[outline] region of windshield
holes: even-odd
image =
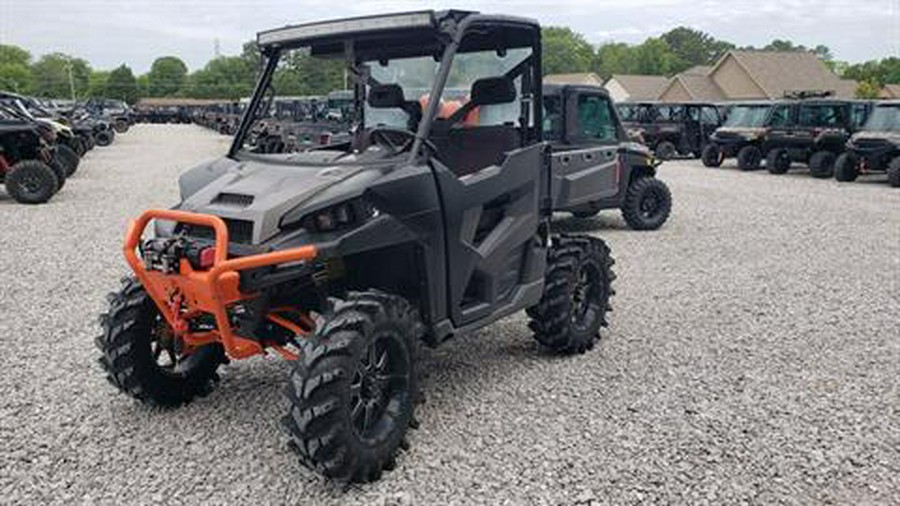
[[[900,131],[900,104],[895,105],[884,105],[874,108],[868,121],[865,125],[865,130],[876,131]]]
[[[759,127],[764,126],[770,109],[769,105],[737,105],[732,107],[726,120],[723,125],[727,127]]]

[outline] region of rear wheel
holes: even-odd
[[[654,177],[641,177],[632,182],[627,191],[625,200],[622,209],[622,215],[629,227],[635,230],[655,230],[662,226],[670,215],[672,202],[670,191],[665,183]]]
[[[808,162],[810,173],[813,177],[822,179],[827,178],[831,178],[834,174],[834,167],[836,156],[831,151],[818,151],[812,154]]]
[[[599,337],[600,326],[607,326],[606,314],[611,308],[609,301],[614,292],[611,285],[616,276],[611,269],[615,262],[610,255],[610,250],[602,240],[586,236],[564,236],[553,237],[553,244],[549,252],[543,295],[539,303],[527,309],[527,313],[531,320],[528,327],[534,332],[534,338],[542,345],[558,353],[582,353],[591,348]]]
[[[704,166],[713,168],[716,167],[720,167],[724,159],[724,155],[721,149],[716,144],[709,144],[703,148],[701,155],[701,160]]]
[[[746,171],[759,169],[762,161],[763,155],[759,147],[752,145],[742,147],[737,155],[738,169]]]
[[[791,164],[791,160],[786,149],[771,149],[766,157],[766,167],[769,173],[774,174],[785,174],[790,168]]]
[[[661,160],[670,160],[676,156],[677,152],[677,148],[672,142],[668,141],[660,141],[657,145],[654,151],[654,155]]]
[[[95,344],[102,354],[99,360],[110,382],[121,391],[145,404],[168,407],[178,406],[187,403],[196,397],[208,394],[219,379],[215,369],[226,360],[223,349],[220,344],[210,344],[196,349],[189,354],[183,353],[172,330],[140,283],[135,278],[124,278],[121,291],[109,295],[109,312],[100,316],[102,334],[95,339]]]
[[[95,133],[94,138],[97,145],[103,147],[108,146],[112,143],[113,139],[113,135],[111,131],[106,130]]]
[[[130,129],[130,125],[126,119],[116,119],[113,125],[114,130],[118,133],[125,133]]]
[[[59,183],[56,174],[50,166],[38,160],[26,160],[13,165],[5,175],[5,187],[10,196],[19,203],[30,204],[37,204],[47,202],[58,190]]]
[[[76,151],[75,151],[67,145],[63,144],[56,145],[55,156],[56,158],[64,169],[67,177],[75,173],[80,163],[80,158]]]
[[[836,180],[840,182],[850,182],[855,180],[859,176],[858,161],[856,157],[850,153],[843,153],[837,157],[834,166],[834,175]]]
[[[888,166],[887,171],[888,183],[893,187],[900,187],[900,156],[899,156],[892,159]]]
[[[302,343],[302,353],[293,370],[285,392],[291,410],[282,420],[290,435],[290,444],[304,465],[330,478],[352,482],[374,481],[380,477],[383,470],[392,468],[399,448],[404,443],[407,430],[413,424],[417,387],[415,350],[422,331],[416,311],[404,299],[379,292],[351,293],[345,301],[338,301],[332,313],[316,333]]]

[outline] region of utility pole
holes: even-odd
[[[71,59],[68,59],[66,68],[67,68],[69,82],[70,88],[71,99],[74,103],[76,99],[75,93],[75,89],[73,76]]]

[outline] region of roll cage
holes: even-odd
[[[541,51],[540,26],[536,21],[512,16],[484,15],[475,12],[451,10],[438,12],[422,11],[380,16],[370,16],[286,27],[258,33],[257,41],[264,63],[257,83],[228,154],[235,159],[267,99],[267,94],[280,58],[288,50],[306,48],[313,57],[345,60],[352,85],[354,126],[351,131],[361,135],[368,87],[379,84],[367,71],[364,62],[385,62],[394,58],[431,57],[440,64],[429,92],[430,97],[442,97],[444,92],[455,56],[459,53],[494,50],[500,55],[513,48],[531,48],[531,55],[503,76],[510,79],[521,78],[523,117],[525,106],[530,109],[529,116],[523,124],[522,144],[526,145],[542,141],[541,79],[540,72]],[[440,100],[429,100],[421,110],[421,117],[416,123],[410,157],[414,158],[427,151],[421,148],[427,143],[440,109]],[[472,103],[462,107],[471,111]]]

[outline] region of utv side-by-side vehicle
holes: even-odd
[[[868,120],[862,129],[851,137],[846,146],[846,151],[837,157],[834,166],[834,178],[842,182],[854,181],[860,175],[885,172],[889,183],[892,187],[900,187],[900,100],[892,100],[879,103],[874,107]]]
[[[794,162],[808,165],[811,176],[818,178],[828,178],[832,177],[835,159],[844,151],[847,140],[865,121],[871,107],[871,102],[863,101],[839,100],[824,98],[813,98],[809,99],[777,102],[773,107],[767,123],[768,129],[764,142],[766,167],[771,174],[785,174]]]
[[[7,193],[17,202],[29,204],[37,204],[46,202],[60,189],[65,180],[65,174],[58,167],[54,168],[53,149],[44,139],[44,135],[34,123],[25,121],[11,113],[4,107],[0,106],[0,180],[5,186]]]
[[[222,362],[273,352],[295,362],[286,389],[289,408],[283,422],[301,462],[329,477],[351,481],[374,480],[391,467],[411,425],[419,396],[417,342],[433,345],[526,308],[536,341],[559,353],[582,353],[592,347],[606,321],[614,276],[608,246],[596,237],[551,234],[553,184],[550,146],[542,140],[541,42],[539,23],[528,19],[455,11],[424,11],[290,26],[258,34],[258,45],[266,62],[227,157],[190,170],[179,181],[182,199],[173,209],[147,211],[130,225],[123,250],[133,274],[111,298],[97,342],[108,377],[116,387],[145,403],[176,406],[208,391]],[[269,97],[277,95],[273,73],[296,50],[317,58],[345,60],[354,91],[352,137],[346,142],[295,153],[263,154],[246,148],[247,135],[256,120],[268,114]],[[446,90],[467,88],[469,99],[453,112],[442,101]],[[426,101],[410,90],[430,89]],[[152,220],[154,237],[141,239]]]
[[[768,101],[738,103],[730,105],[727,117],[721,126],[709,137],[709,142],[703,149],[701,156],[702,163],[708,167],[719,167],[726,158],[737,157],[738,167],[742,170],[752,170],[758,168],[764,158],[765,139],[767,132],[767,121],[773,104]]]
[[[552,144],[553,210],[569,212],[580,218],[593,216],[603,209],[619,208],[628,226],[636,230],[653,230],[659,228],[667,219],[671,211],[671,194],[665,183],[655,177],[659,163],[646,146],[628,140],[613,103],[606,91],[602,87],[544,84],[544,138]]]
[[[636,138],[652,149],[656,157],[662,160],[667,160],[680,156],[700,157],[703,150],[708,143],[709,137],[722,123],[723,119],[718,106],[712,103],[692,102],[673,103],[647,102],[621,102],[616,105],[625,129],[630,138]]]

